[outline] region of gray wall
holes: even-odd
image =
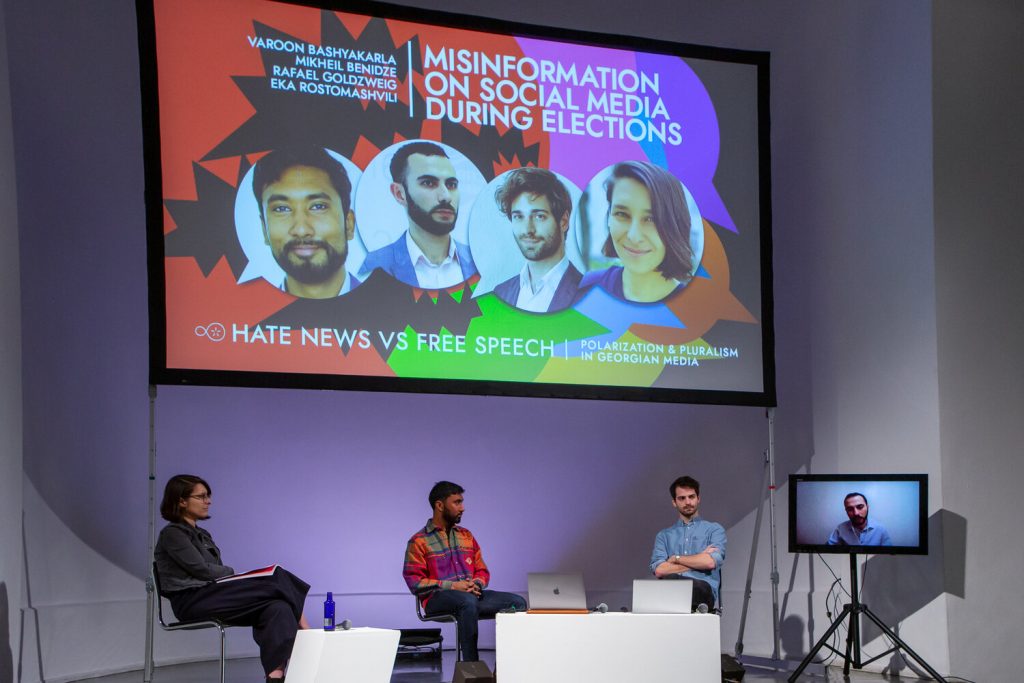
[[[734,643],[766,435],[763,412],[752,409],[522,399],[163,387],[156,406],[160,478],[192,469],[211,478],[217,502],[210,528],[235,566],[281,560],[312,582],[314,593],[335,590],[356,622],[400,627],[416,623],[397,569],[404,540],[426,516],[425,489],[439,476],[460,479],[469,489],[467,524],[480,536],[499,587],[520,590],[530,569],[586,567],[593,598],[615,603],[645,566],[653,533],[673,520],[663,487],[686,470],[704,482],[705,515],[726,524],[730,537],[722,643]],[[955,470],[963,455],[949,443],[969,440],[984,423],[977,402],[950,406],[949,380],[981,393],[989,382],[963,372],[959,347],[953,363],[936,332],[936,281],[942,317],[961,307],[985,315],[967,295],[963,263],[944,264],[944,232],[932,213],[942,200],[932,181],[932,4],[928,2],[684,2],[644,0],[629,14],[610,4],[451,0],[452,11],[672,40],[771,51],[776,312],[779,398],[776,439],[780,481],[789,471],[915,471],[932,475],[931,514],[946,506],[966,517],[971,535],[996,514],[963,493],[980,473]],[[19,26],[9,37],[21,248],[23,331],[25,490],[29,570],[39,615],[45,679],[140,666],[146,538],[146,310],[140,128],[133,5],[125,0],[73,4],[54,0],[5,0],[9,24]],[[960,606],[942,578],[963,568],[943,550],[920,560],[897,559],[868,574],[928,587],[886,598],[902,635],[937,668],[981,681],[976,662],[952,646],[964,633],[946,620]],[[799,658],[823,628],[827,570],[807,557],[781,554],[785,656]],[[771,653],[766,533],[761,535],[745,652]],[[213,655],[212,639],[174,634],[157,642],[161,662]],[[968,562],[968,610],[976,587],[997,586],[1002,577],[992,563]],[[990,672],[1010,672],[1012,647],[988,652]],[[1012,440],[1003,432],[987,466],[996,478]],[[996,608],[986,612],[990,632],[1010,632],[1010,617]],[[517,539],[527,524],[546,529],[536,545]],[[959,50],[962,36],[944,38],[938,20],[934,43]],[[231,646],[235,653],[253,652],[247,635],[240,633]],[[524,448],[524,431],[547,444],[545,452]],[[779,532],[785,546],[785,488],[779,498]],[[459,435],[456,458],[443,434],[454,427]],[[939,317],[940,332],[963,319]],[[882,651],[877,637],[865,649]]]
[[[23,568],[21,521],[22,513],[22,481],[21,312],[17,209],[14,154],[11,121],[11,108],[7,44],[7,25],[4,9],[0,6],[0,212],[3,216],[0,227],[4,249],[0,250],[0,290],[6,294],[0,301],[0,428],[0,564],[0,683],[13,681],[20,644],[20,606],[22,602]]]
[[[1024,269],[1020,265],[1024,236],[1020,227],[1024,145],[1020,124],[1024,117],[1024,78],[1020,52],[1024,30],[1024,7],[1014,2],[983,1],[966,4],[941,0],[934,8],[934,98],[935,214],[940,405],[944,496],[947,507],[968,519],[965,595],[951,602],[950,633],[951,660],[955,669],[978,681],[1010,680],[1019,676],[1011,666],[1024,644],[1019,628],[1008,619],[1007,592],[1020,581],[1018,568],[1024,564],[1024,548],[1017,540],[1017,512],[1014,507],[1024,475],[1024,420],[1024,367],[1020,356],[1024,343]]]

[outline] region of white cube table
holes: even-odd
[[[288,683],[390,683],[401,631],[364,627],[347,630],[324,631],[320,629],[298,630],[286,675]]]
[[[621,683],[625,681],[684,681],[696,683],[716,683],[721,680],[720,620],[718,616],[707,614],[665,615],[621,613],[559,614],[517,614],[497,614],[496,621],[496,672],[502,683],[563,683],[567,681],[585,681],[589,683]]]

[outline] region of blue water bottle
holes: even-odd
[[[334,603],[332,592],[327,592],[327,597],[324,603],[324,631],[335,631],[335,601]]]

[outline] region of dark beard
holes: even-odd
[[[275,255],[276,261],[289,277],[301,283],[310,285],[321,284],[329,280],[344,266],[347,256],[347,244],[344,251],[340,252],[323,240],[315,239],[295,239],[286,243],[280,255]],[[315,264],[309,259],[303,259],[297,264],[291,261],[288,257],[289,252],[295,247],[313,245],[323,248],[327,257],[326,263],[320,264]]]
[[[523,253],[524,257],[532,261],[541,261],[546,259],[556,253],[564,242],[559,237],[561,233],[556,233],[550,240],[544,240],[540,246],[539,250],[534,256],[530,257]],[[521,251],[523,251],[523,245],[519,244]]]
[[[453,526],[457,524],[461,521],[461,514],[457,515],[451,515],[445,511],[443,514],[445,522],[449,527]]]
[[[428,232],[437,236],[441,236],[449,234],[454,228],[456,224],[458,216],[457,209],[449,203],[437,204],[431,211],[443,208],[451,209],[455,215],[454,219],[451,224],[444,223],[434,219],[431,212],[425,211],[417,204],[410,199],[407,203],[407,209],[410,219],[419,226]]]

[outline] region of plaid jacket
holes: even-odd
[[[410,538],[406,550],[403,571],[403,576],[410,590],[426,604],[433,592],[440,589],[451,589],[452,583],[470,578],[484,588],[488,585],[490,576],[479,546],[470,531],[454,524],[446,537],[442,530],[434,525],[433,520],[428,520],[426,526]]]

